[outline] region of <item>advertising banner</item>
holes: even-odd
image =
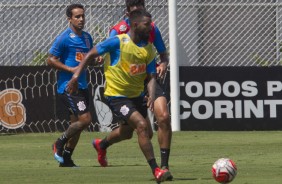
[[[179,73],[180,101],[180,114],[181,130],[282,130],[282,67],[180,67]],[[56,88],[56,71],[46,66],[30,67],[23,66],[21,67],[0,67],[0,132],[45,132],[64,131],[68,125],[69,121],[69,115],[66,108],[60,102],[57,97]],[[93,121],[89,129],[91,131],[110,131],[118,126],[118,121],[108,106],[103,94],[105,82],[101,68],[89,68],[89,75],[90,109],[93,116]],[[169,74],[163,84],[169,97]]]
[[[180,79],[179,83],[181,96],[180,106],[181,130],[273,130],[282,129],[282,67],[180,67]]]
[[[22,66],[18,67],[2,66],[0,70],[0,130],[6,130],[9,132],[48,132],[56,129],[53,124],[48,121],[56,116],[54,111],[56,104],[54,103],[55,95],[55,86],[56,82],[55,75],[55,71],[48,67],[44,66],[33,66],[35,67]]]

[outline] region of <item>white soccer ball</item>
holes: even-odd
[[[223,184],[229,183],[234,179],[237,174],[237,168],[235,162],[228,158],[220,158],[213,164],[212,169],[212,174],[215,180],[220,183]]]

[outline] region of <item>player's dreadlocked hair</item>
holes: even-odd
[[[130,7],[135,6],[141,6],[145,7],[145,0],[125,0],[126,4],[127,11],[130,12]]]
[[[72,10],[76,8],[79,8],[84,10],[84,6],[80,4],[72,4],[68,6],[67,7],[66,12],[66,16],[70,18],[72,17]]]

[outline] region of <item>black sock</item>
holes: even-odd
[[[64,159],[67,160],[71,160],[71,157],[73,153],[74,149],[73,148],[65,147],[63,154]]]
[[[106,150],[111,144],[110,145],[109,140],[108,142],[106,138],[104,138],[100,143],[100,148],[104,150]]]
[[[170,149],[162,148],[160,149],[161,157],[161,167],[165,166],[168,167],[169,167],[168,164],[169,157],[170,153]]]
[[[64,132],[63,134],[59,139],[62,144],[65,145],[68,140],[68,139],[65,134]]]
[[[63,154],[64,147],[66,143],[68,140],[65,135],[65,133],[59,138],[58,138],[55,144],[56,144],[57,152],[58,155],[60,156],[64,155]]]
[[[153,173],[153,175],[155,170],[158,166],[156,162],[156,159],[154,158],[150,160],[148,160],[148,162],[152,170]]]

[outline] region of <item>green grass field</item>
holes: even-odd
[[[66,183],[70,184],[74,183],[119,184],[145,184],[155,183],[149,167],[146,162],[137,144],[137,139],[135,135],[131,140],[122,142],[113,146],[108,149],[108,159],[110,166],[106,168],[101,168],[96,161],[96,153],[92,147],[91,142],[93,138],[103,138],[106,134],[94,132],[90,133],[84,132],[73,156],[75,163],[79,165],[79,168],[59,168],[53,157],[51,149],[51,144],[61,133],[20,134],[10,135],[4,134],[0,134],[0,184],[21,183]],[[216,184],[211,175],[211,168],[214,161],[221,157],[228,157],[234,160],[238,168],[238,173],[232,184],[281,184],[282,180],[282,132],[278,131],[226,132],[186,131],[184,132],[175,132],[173,135],[172,147],[170,161],[170,168],[174,177],[174,181],[164,183],[183,184]],[[157,161],[160,162],[159,151],[155,133],[153,140]]]

